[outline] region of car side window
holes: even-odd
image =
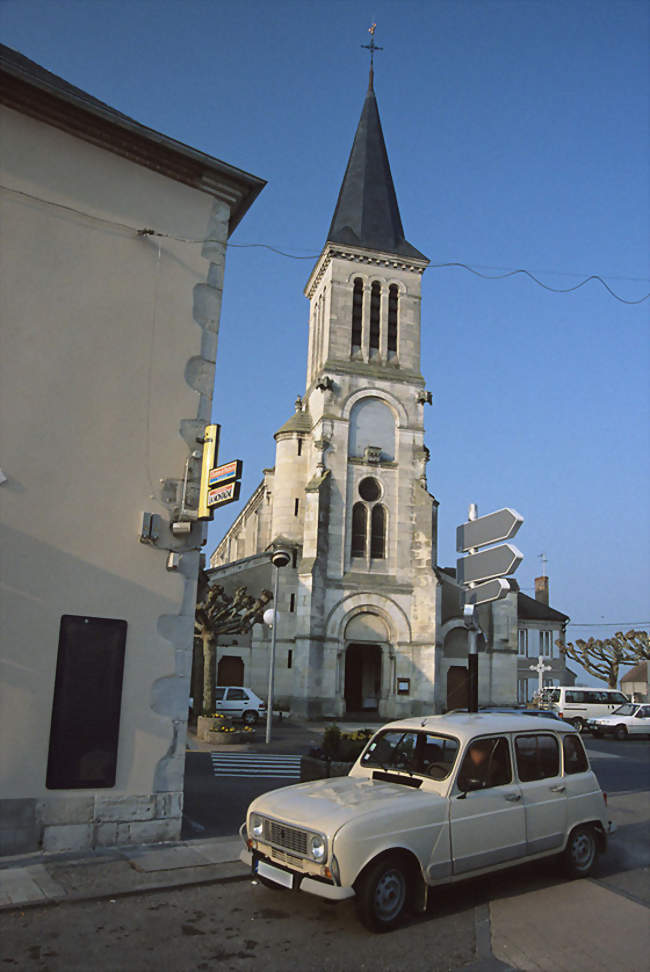
[[[557,776],[560,770],[559,749],[558,743],[554,736],[547,734],[531,734],[523,736],[518,736],[515,741],[515,749],[519,778],[523,783]]]
[[[228,701],[238,701],[247,700],[247,696],[245,692],[241,689],[235,688],[230,688],[228,694]]]
[[[508,742],[505,737],[492,737],[474,740],[467,748],[458,777],[458,785],[461,790],[472,790],[489,788],[509,783],[512,779],[512,770]]]
[[[216,701],[221,701],[224,699],[225,689],[222,687],[217,687],[216,689],[216,693],[215,695]]]
[[[578,736],[572,734],[564,736],[563,741],[564,771],[567,775],[583,772],[588,770],[588,762],[582,742]]]

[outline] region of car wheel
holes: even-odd
[[[368,929],[378,932],[385,932],[395,927],[402,917],[408,897],[408,880],[407,869],[400,857],[386,857],[369,866],[362,876],[357,889],[357,902],[360,919]]]
[[[564,854],[564,861],[565,869],[569,877],[576,878],[582,878],[588,876],[594,868],[598,854],[596,839],[593,828],[586,826],[578,826],[571,833]]]
[[[571,723],[578,733],[582,733],[584,730],[584,721],[579,717],[576,718],[571,720],[570,719]]]
[[[243,713],[243,721],[245,725],[252,726],[256,725],[258,721],[258,713],[252,710],[248,710]]]
[[[626,739],[628,735],[627,729],[626,729],[625,725],[621,724],[616,726],[614,733],[615,734],[615,738],[622,741]]]

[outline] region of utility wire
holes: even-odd
[[[635,628],[639,626],[650,625],[650,622],[646,621],[640,622],[631,622],[611,622],[603,623],[605,622],[591,623],[576,623],[570,622],[566,627],[591,627],[589,628],[602,627]]]
[[[572,287],[564,288],[554,288],[544,283],[528,270],[523,268],[509,269],[504,268],[504,272],[494,275],[488,275],[465,263],[454,261],[444,263],[430,264],[424,269],[430,270],[434,269],[457,268],[463,269],[482,279],[489,280],[500,280],[521,274],[542,288],[552,293],[565,294],[577,291],[591,281],[599,282],[614,299],[626,305],[639,305],[650,298],[650,292],[637,300],[625,299],[612,290],[601,275],[595,274],[589,275]],[[54,202],[42,197],[0,185],[3,190],[103,224],[110,225],[141,236],[172,239],[177,242],[192,244],[218,243],[223,244],[222,240],[211,238],[192,239],[147,228],[138,228],[121,222],[100,217],[64,204]],[[225,246],[231,248],[257,248],[266,249],[285,258],[296,260],[313,260],[318,259],[319,253],[304,255],[289,253],[269,244],[263,243],[234,243],[226,242]],[[611,277],[615,279],[626,279],[646,282],[647,278]],[[563,275],[573,275],[566,272],[559,272]],[[557,271],[543,271],[555,273]]]

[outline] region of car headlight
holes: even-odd
[[[250,818],[250,832],[252,836],[258,839],[262,838],[264,824],[263,819],[259,814],[252,814]]]
[[[317,862],[321,862],[325,860],[327,852],[327,846],[326,839],[323,835],[317,834],[311,836],[309,843],[309,849],[311,857]]]

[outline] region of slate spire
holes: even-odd
[[[373,71],[371,66],[369,85],[335,210],[327,238],[329,242],[342,244],[422,259],[427,259],[405,240],[373,86]]]

